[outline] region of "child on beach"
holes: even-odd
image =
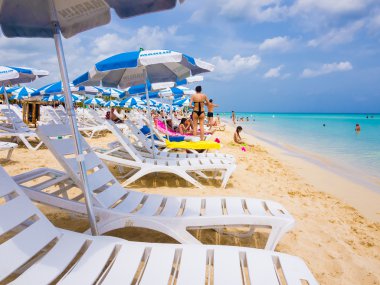
[[[241,126],[238,126],[236,129],[235,133],[234,134],[234,142],[240,145],[246,146],[253,147],[253,145],[248,144],[241,138],[240,134],[242,130],[243,130]]]

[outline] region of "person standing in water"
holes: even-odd
[[[204,106],[205,104],[209,104],[209,101],[206,95],[202,93],[202,87],[198,85],[195,89],[196,93],[192,95],[190,100],[189,107],[193,109],[192,113],[193,123],[193,136],[197,136],[198,127],[198,123],[199,123],[200,131],[200,136],[201,140],[204,140],[204,127],[205,111]]]
[[[357,123],[355,127],[355,130],[358,134],[361,130],[361,128],[359,124]]]
[[[213,121],[213,117],[214,107],[218,107],[219,105],[213,103],[213,99],[210,99],[208,105],[207,103],[208,114],[207,112],[208,123],[208,127],[210,128],[212,127],[214,122]]]
[[[235,113],[236,112],[232,111],[232,118],[233,124],[236,124],[236,118]]]

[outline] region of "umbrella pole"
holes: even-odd
[[[154,134],[153,125],[154,127],[153,120],[151,114],[150,103],[148,85],[148,78],[146,69],[144,69],[145,85],[145,90],[147,102],[148,116],[149,121],[151,125],[150,127],[151,131],[151,138],[152,146],[153,158],[155,158],[155,147]]]
[[[76,120],[75,111],[73,107],[72,99],[67,70],[62,43],[61,35],[60,30],[58,23],[53,23],[54,33],[54,40],[58,59],[64,92],[66,100],[65,106],[70,125],[74,140],[76,156],[76,159],[79,165],[80,172],[80,176],[83,183],[82,188],[84,194],[86,207],[91,228],[92,235],[100,235],[97,228],[96,219],[93,208],[92,199],[88,185],[88,180],[86,172],[86,168],[84,162],[84,156],[82,150],[82,146]]]
[[[6,101],[7,107],[9,114],[10,115],[10,107],[8,98],[6,90],[5,84],[3,84],[3,93],[5,101]],[[13,122],[12,119],[11,120],[10,118],[13,130],[15,130],[15,127]],[[13,117],[11,116],[9,116],[9,118]]]

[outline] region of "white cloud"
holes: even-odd
[[[225,59],[219,56],[214,57],[209,60],[211,63],[215,65],[215,71],[211,74],[214,79],[224,80],[228,80],[233,78],[238,74],[244,72],[248,72],[253,70],[257,68],[261,61],[260,57],[256,55],[245,57],[240,56],[242,55],[237,54],[233,58],[229,59]]]
[[[264,40],[259,46],[259,50],[263,51],[272,50],[283,51],[287,51],[291,49],[294,45],[294,42],[287,37],[285,36],[280,36],[276,37]]]
[[[259,22],[267,22],[265,21],[273,22],[278,21],[285,17],[287,10],[286,6],[281,5],[281,0],[254,0],[256,1],[248,0],[222,0],[220,5],[220,13],[225,16],[232,17],[236,18],[245,17],[251,20]]]
[[[315,77],[335,72],[339,72],[348,71],[352,70],[353,68],[352,64],[348,61],[343,61],[345,62],[336,62],[327,64],[323,64],[320,68],[316,69],[304,69],[300,77],[307,78]]]
[[[281,76],[281,70],[283,67],[283,65],[280,65],[280,66],[273,68],[269,69],[264,75],[264,78],[277,78]]]
[[[324,48],[351,42],[354,38],[356,33],[364,26],[364,21],[357,21],[344,27],[339,29],[334,29],[318,38],[311,40],[308,42],[308,46],[313,47],[322,47]]]
[[[189,20],[190,23],[199,23],[203,22],[207,19],[208,9],[204,8],[206,9],[199,9],[194,12],[193,13],[191,16]]]
[[[131,37],[124,38],[115,33],[108,33],[94,40],[94,46],[92,50],[93,55],[97,55],[97,59],[101,59],[109,56],[115,54],[129,50],[136,50],[141,47],[145,49],[162,49],[170,42],[176,41],[177,42],[184,42],[189,43],[192,39],[189,37],[177,36],[177,26],[171,26],[166,29],[158,26],[143,26],[137,30],[135,34],[130,36]]]
[[[292,13],[297,14],[305,12],[319,13],[321,12],[329,14],[342,14],[356,12],[364,10],[374,0],[317,0],[319,1],[313,0],[297,0],[297,2],[293,5],[292,9]]]

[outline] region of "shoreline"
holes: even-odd
[[[332,164],[317,157],[310,152],[289,144],[285,145],[274,142],[269,135],[257,132],[253,130],[243,130],[245,136],[248,137],[248,141],[254,141],[267,149],[269,153],[277,158],[295,171],[299,175],[318,190],[334,196],[355,208],[366,217],[375,222],[380,222],[380,205],[379,207],[380,197],[379,186],[375,182],[369,181],[361,177],[353,177],[348,169],[340,168],[339,165],[334,167]],[[234,125],[227,119],[223,118],[222,121],[228,125],[233,131]]]

